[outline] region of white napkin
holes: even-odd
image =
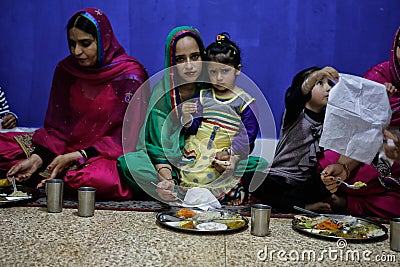
[[[380,149],[383,143],[383,138],[382,129],[388,127],[391,116],[391,109],[385,86],[381,84],[359,77],[347,74],[340,74],[339,81],[330,91],[322,135],[320,141],[320,146],[326,149],[330,149],[346,156],[365,163],[370,164]]]
[[[185,196],[182,206],[187,207],[195,207],[199,208],[203,210],[207,210],[211,207],[212,208],[221,208],[221,204],[219,202],[216,198],[208,189],[204,188],[195,187],[188,190]]]

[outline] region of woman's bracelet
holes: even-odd
[[[157,169],[157,173],[160,174],[160,170],[163,169],[168,169],[171,173],[172,175],[172,168],[167,166],[163,166]]]
[[[83,150],[77,150],[82,156],[83,158],[87,159],[88,157],[85,151],[86,150],[81,149]]]
[[[341,165],[345,171],[346,173],[346,180],[350,175],[350,171],[348,167],[345,163],[339,162],[336,163],[340,165]]]
[[[171,173],[172,176],[172,168],[168,166],[163,166],[157,169],[157,174],[161,176],[160,171],[162,169],[168,169]],[[178,183],[178,181],[172,177],[173,178],[163,178],[168,181],[173,181],[173,182],[176,186]]]

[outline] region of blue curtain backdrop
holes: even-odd
[[[68,18],[77,10],[84,7],[98,7],[108,15],[118,38],[129,54],[140,60],[146,67],[150,76],[162,70],[164,57],[164,42],[169,31],[174,27],[180,25],[191,25],[200,29],[206,45],[213,41],[216,34],[222,31],[229,32],[233,40],[237,41],[243,52],[243,72],[252,79],[261,90],[268,101],[276,121],[276,129],[273,129],[263,137],[275,137],[275,131],[279,131],[282,114],[284,110],[284,92],[290,84],[292,78],[299,70],[312,65],[332,65],[341,72],[362,75],[372,66],[388,59],[393,36],[400,23],[400,0],[347,0],[327,1],[315,0],[207,0],[193,0],[189,1],[175,0],[40,0],[1,0],[0,5],[1,14],[0,27],[2,34],[0,45],[0,85],[5,92],[12,108],[20,117],[20,126],[40,127],[44,119],[53,72],[58,61],[68,55],[65,27]]]

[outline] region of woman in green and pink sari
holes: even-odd
[[[172,30],[167,37],[165,48],[165,60],[163,77],[155,86],[152,92],[145,124],[142,129],[137,146],[137,152],[130,152],[118,158],[118,167],[121,177],[127,181],[134,190],[136,198],[147,198],[143,191],[156,198],[159,196],[154,185],[162,181],[168,181],[173,185],[178,183],[177,168],[179,164],[184,143],[184,136],[181,132],[182,126],[180,122],[180,104],[196,96],[203,85],[202,81],[203,69],[202,62],[204,54],[204,45],[198,30],[189,26],[181,26]],[[126,121],[124,127],[124,133],[128,133],[130,126]]]

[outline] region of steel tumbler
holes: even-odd
[[[390,249],[396,251],[400,252],[400,218],[392,218],[390,221]]]
[[[269,235],[269,226],[271,210],[271,206],[262,204],[255,204],[251,206],[251,234],[257,236],[265,236]]]
[[[95,205],[95,197],[96,189],[92,187],[82,187],[78,189],[78,215],[82,217],[90,217],[94,215]]]
[[[62,212],[63,204],[63,193],[64,181],[61,179],[52,179],[46,181],[45,189],[46,191],[47,204],[47,208],[48,212],[55,213]]]

